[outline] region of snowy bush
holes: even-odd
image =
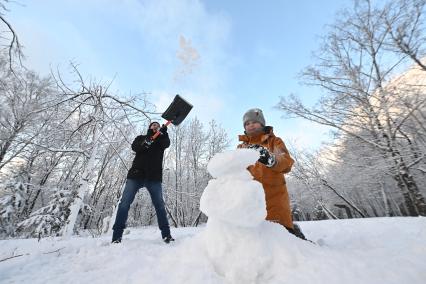
[[[16,181],[8,183],[1,189],[2,195],[0,198],[0,237],[11,236],[15,236],[15,231],[16,225],[20,220],[30,191],[30,187],[26,184],[20,181]]]
[[[42,237],[55,235],[59,235],[67,220],[70,213],[69,207],[75,196],[75,192],[71,190],[63,188],[56,189],[48,205],[37,210],[32,213],[29,218],[19,223],[17,230],[27,237]]]

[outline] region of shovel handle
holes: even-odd
[[[160,134],[162,132],[158,131],[151,137],[151,140],[155,140]],[[168,121],[167,121],[165,125],[166,127],[172,123],[172,121],[170,120]]]

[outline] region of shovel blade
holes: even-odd
[[[173,101],[167,109],[162,115],[162,119],[163,118],[167,120],[172,122],[171,123],[177,126],[178,125],[184,120],[189,113],[193,106],[182,98],[181,96],[177,95],[176,95]]]

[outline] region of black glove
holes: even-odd
[[[267,149],[262,146],[256,144],[252,144],[248,146],[248,148],[253,149],[259,152],[260,156],[258,160],[261,163],[267,166],[268,167],[272,167],[274,166],[276,162],[275,155],[269,152],[268,149]]]
[[[259,150],[260,156],[261,157],[257,160],[261,163],[262,163],[268,167],[272,167],[274,166],[276,162],[275,155],[271,153],[265,148],[261,147],[263,148]]]
[[[146,136],[149,137],[153,136],[154,132],[153,129],[148,129]]]
[[[158,130],[163,134],[167,134],[167,127],[164,123],[161,128]]]

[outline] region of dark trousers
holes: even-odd
[[[139,189],[145,187],[149,193],[156,212],[159,229],[161,230],[162,237],[170,236],[170,227],[168,222],[167,215],[163,198],[161,182],[159,181],[152,181],[144,179],[132,179],[128,178],[119,204],[115,221],[113,228],[115,237],[119,237],[121,239],[122,232],[126,226],[127,219],[130,206],[134,200],[135,196]]]

